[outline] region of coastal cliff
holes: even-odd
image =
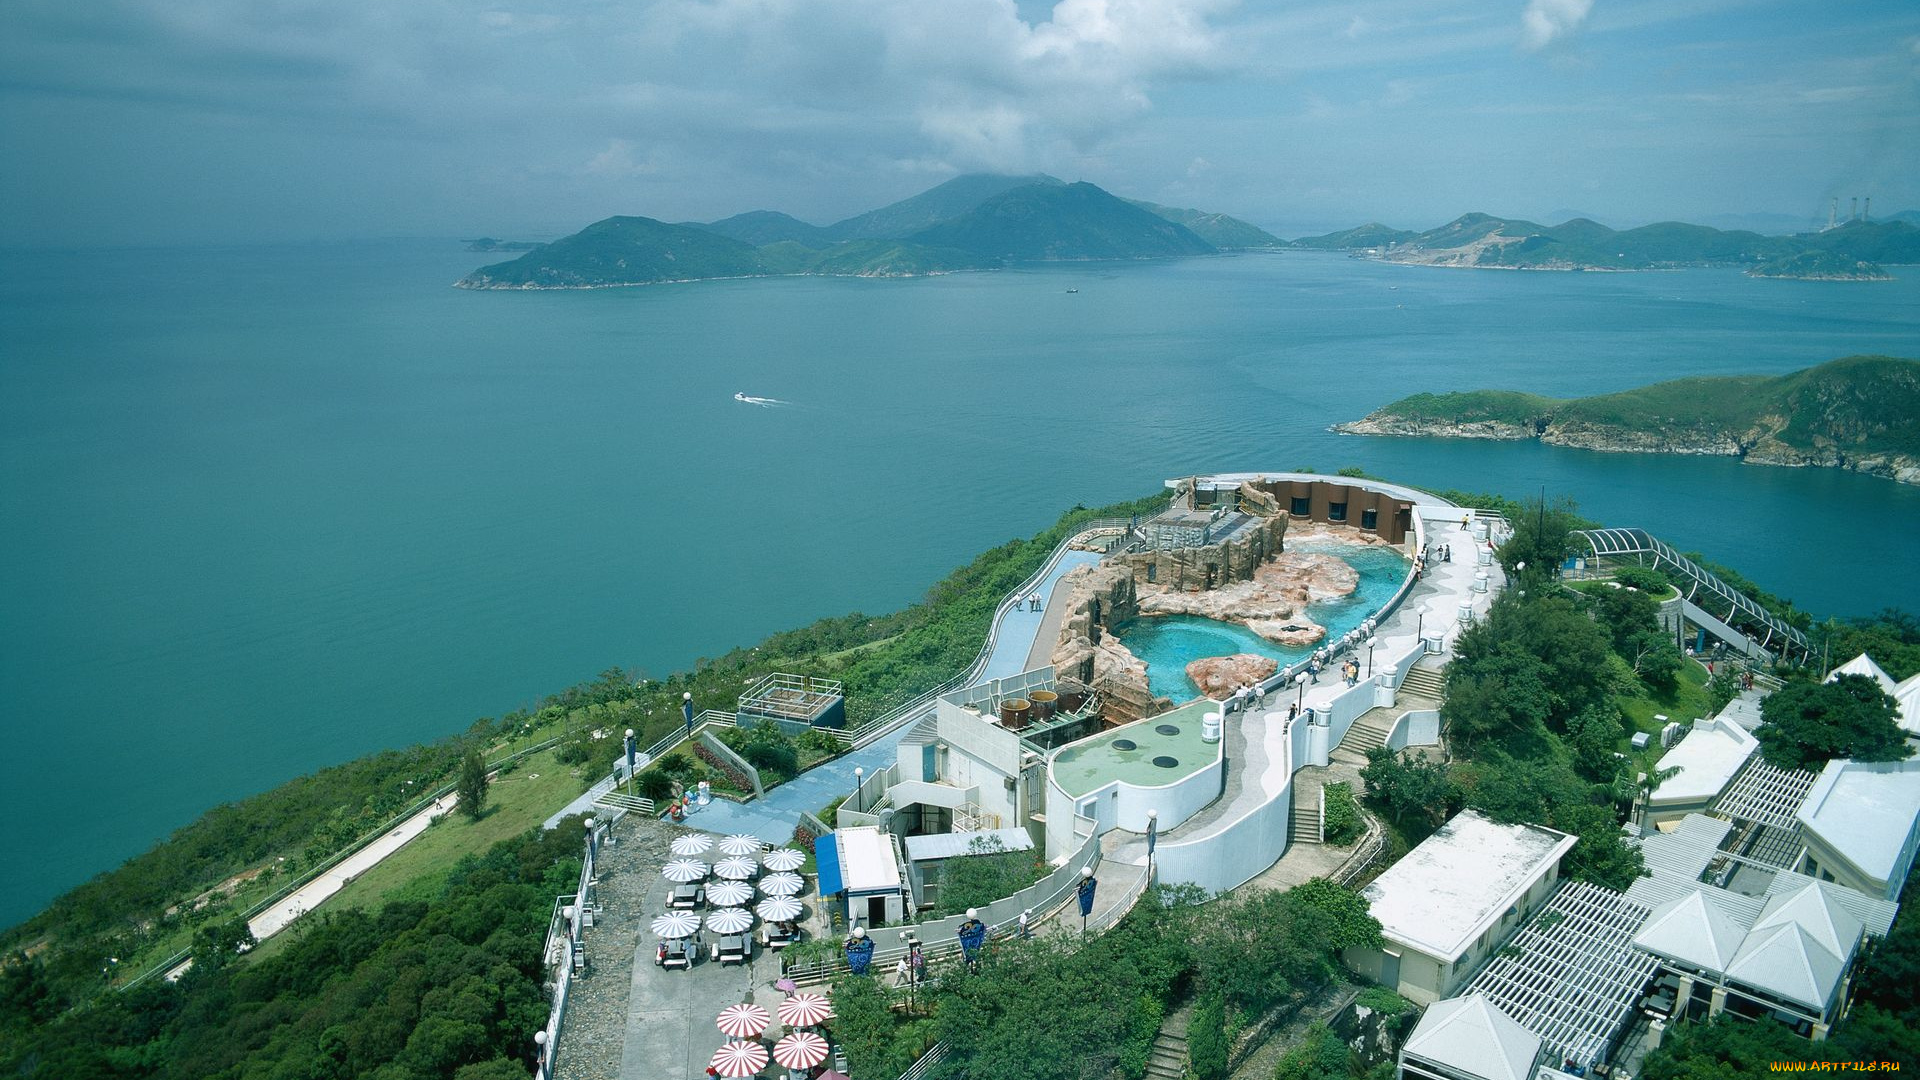
[[[1750,376],[1681,379],[1615,394],[1567,400],[1509,391],[1421,394],[1398,400],[1359,420],[1334,426],[1342,434],[1470,438],[1504,440],[1537,439],[1549,444],[1600,451],[1731,456],[1750,464],[1838,468],[1920,485],[1920,361],[1862,355],[1842,359],[1780,377]]]

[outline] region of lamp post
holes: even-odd
[[[631,796],[633,784],[636,758],[635,731],[631,728],[627,728],[624,735],[627,764],[627,771],[628,791]]]
[[[1417,619],[1417,624],[1416,637],[1424,642],[1424,620],[1429,611],[1429,605],[1423,603],[1416,609]]]
[[[536,1047],[536,1056],[537,1066],[536,1077],[540,1080],[545,1080],[549,1075],[547,1067],[546,1053],[547,1033],[544,1029],[534,1033],[533,1037]]]
[[[1296,717],[1304,711],[1304,693],[1308,680],[1308,675],[1303,672],[1296,675],[1294,680],[1298,688],[1298,694],[1296,704]]]
[[[1519,587],[1517,593],[1523,600],[1527,592],[1525,591],[1523,577],[1526,566],[1526,562],[1523,560],[1517,562],[1515,566],[1515,573],[1516,583]]]
[[[1377,637],[1369,637],[1365,643],[1367,650],[1367,678],[1371,679],[1371,672],[1373,652],[1377,643]]]
[[[596,819],[589,817],[584,819],[589,867],[597,854],[594,831],[596,824]]]
[[[862,801],[861,791],[863,783],[864,772],[864,768],[855,766],[854,773],[856,784],[854,795],[854,800],[856,804],[856,812],[864,812]]]

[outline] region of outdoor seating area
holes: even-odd
[[[716,1026],[729,1040],[714,1053],[708,1065],[709,1075],[730,1079],[756,1076],[772,1062],[785,1069],[790,1080],[848,1080],[843,1073],[827,1068],[835,1053],[825,1024],[835,1016],[830,1001],[820,994],[799,991],[790,981],[782,980],[777,986],[785,995],[773,1014],[758,1004],[749,1002],[727,1006],[716,1018]],[[785,1030],[775,1039],[768,1031],[776,1016]]]
[[[719,965],[748,964],[753,958],[756,941],[776,951],[796,941],[806,908],[797,898],[805,883],[794,871],[804,864],[805,855],[792,849],[766,850],[765,842],[750,834],[735,834],[716,840],[710,835],[690,832],[676,837],[669,846],[673,857],[660,872],[672,884],[666,896],[666,912],[652,920],[649,927],[656,937],[655,962],[659,967],[689,969],[703,959]],[[711,853],[719,857],[711,865],[703,859]]]

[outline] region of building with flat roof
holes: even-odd
[[[841,828],[815,841],[819,893],[824,897],[843,896],[847,925],[881,926],[902,921],[909,911],[895,838],[875,826]]]
[[[1841,759],[1828,762],[1795,814],[1806,849],[1799,871],[1825,880],[1838,882],[1874,897],[1897,901],[1920,844],[1920,758],[1897,762],[1870,763]]]
[[[1500,825],[1472,810],[1464,810],[1401,859],[1364,890],[1372,915],[1382,923],[1383,948],[1351,948],[1343,957],[1351,968],[1419,1003],[1428,1005],[1450,994],[1516,930],[1531,911],[1547,899],[1559,878],[1560,862],[1577,838],[1539,825]]]
[[[1706,809],[1725,791],[1758,747],[1758,740],[1741,725],[1725,718],[1694,721],[1691,730],[1657,761],[1657,771],[1680,770],[1660,783],[1648,796],[1643,824],[1654,827]]]

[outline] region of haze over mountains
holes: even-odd
[[[848,276],[902,276],[999,267],[1010,262],[1168,257],[1285,246],[1283,241],[1243,221],[1224,215],[1123,200],[1090,183],[1066,183],[1047,175],[1015,176],[972,174],[957,177],[911,198],[822,227],[771,210],[751,211],[714,222],[669,224],[645,217],[611,217],[511,261],[481,268],[456,284],[471,288],[576,288],[727,277],[796,274]]]

